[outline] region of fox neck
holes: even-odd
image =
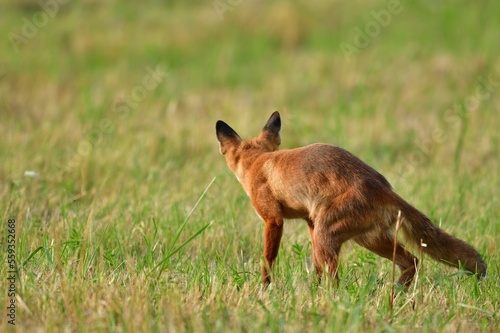
[[[246,189],[247,172],[248,170],[260,154],[248,154],[248,152],[236,151],[235,150],[234,154],[227,156],[227,163],[229,167],[232,171],[237,179],[242,185]]]
[[[226,155],[227,164],[243,187],[247,194],[249,193],[248,179],[247,174],[250,169],[257,159],[264,154],[277,150],[278,149],[269,149],[269,147],[260,145],[251,147],[244,145],[234,150]]]

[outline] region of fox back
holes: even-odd
[[[462,265],[467,269],[484,277],[487,268],[478,253],[468,244],[448,234],[430,222],[427,217],[396,194],[387,180],[380,173],[346,150],[328,144],[314,144],[294,149],[278,150],[281,140],[281,121],[279,113],[275,112],[271,116],[259,135],[251,140],[244,140],[226,123],[217,121],[216,131],[220,146],[220,151],[225,157],[228,166],[233,172],[250,198],[256,211],[265,223],[264,236],[264,262],[262,267],[263,281],[269,284],[271,267],[277,255],[282,233],[283,219],[302,218],[307,222],[313,246],[313,258],[318,276],[322,275],[325,267],[330,275],[337,277],[338,254],[343,243],[350,239],[383,257],[391,260],[396,249],[396,263],[401,268],[402,274],[398,282],[407,286],[415,274],[417,259],[399,243],[393,248],[394,226],[399,210],[404,217],[403,230],[409,239],[415,243],[423,242],[427,243],[426,252],[433,258],[454,266]]]

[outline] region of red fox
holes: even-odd
[[[394,245],[395,226],[399,210],[402,217],[402,229],[406,239],[418,245],[425,243],[424,252],[434,259],[455,267],[461,265],[465,269],[482,277],[486,277],[486,265],[476,250],[467,243],[452,236],[433,224],[426,216],[395,193],[386,178],[351,153],[339,147],[319,143],[288,150],[278,150],[281,140],[281,114],[277,111],[272,114],[258,137],[245,141],[226,123],[219,120],[216,124],[216,132],[222,155],[249,197],[257,213],[265,223],[264,234],[264,261],[262,265],[262,279],[265,284],[270,283],[271,268],[277,256],[283,230],[283,219],[303,219],[307,222],[312,243],[314,266],[319,279],[325,270],[338,280],[337,272],[339,252],[343,243],[351,239],[360,245],[382,257],[392,260],[395,250],[395,262],[402,271],[398,283],[406,287],[410,284],[416,272],[417,258],[404,248],[399,242]]]

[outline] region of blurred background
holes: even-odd
[[[32,168],[47,179],[68,180],[73,193],[88,185],[77,184],[81,166],[92,160],[97,174],[107,159],[114,159],[114,172],[137,165],[145,169],[166,159],[180,168],[191,154],[200,168],[206,162],[198,153],[212,161],[214,147],[213,122],[222,117],[244,136],[254,135],[271,112],[280,109],[284,118],[284,146],[289,148],[319,140],[346,146],[386,162],[396,163],[396,168],[388,171],[400,175],[405,163],[397,155],[409,155],[422,145],[425,152],[419,160],[428,159],[438,149],[455,149],[464,103],[480,89],[486,91],[467,114],[471,126],[478,129],[488,123],[476,140],[469,136],[470,147],[487,155],[498,140],[492,119],[497,119],[494,106],[498,104],[499,70],[498,15],[500,6],[493,2],[378,1],[367,4],[361,1],[195,1],[22,1],[3,0],[2,4],[0,70],[0,104],[3,154],[6,162],[0,173],[5,180]],[[130,176],[130,169],[122,171]]]

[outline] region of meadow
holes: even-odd
[[[130,1],[4,0],[0,5],[0,231],[1,332],[500,332],[500,221],[500,42],[500,3],[496,1],[288,1]],[[263,225],[218,150],[214,123],[222,118],[244,137],[256,136],[273,110],[282,112],[282,148],[292,148],[316,142],[330,143],[351,151],[386,176],[397,192],[448,232],[470,243],[485,257],[489,277],[482,281],[422,256],[417,278],[407,292],[396,292],[393,309],[389,305],[392,283],[392,263],[352,243],[343,246],[338,287],[327,280],[318,285],[310,259],[311,245],[304,221],[287,221],[271,287],[265,290],[260,281]]]

